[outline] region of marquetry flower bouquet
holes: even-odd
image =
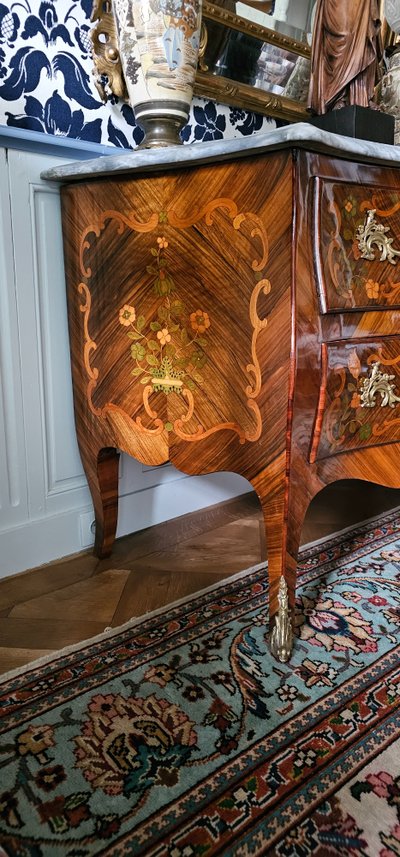
[[[340,445],[351,437],[357,438],[361,441],[368,441],[372,433],[372,427],[368,410],[363,410],[361,405],[360,384],[361,363],[355,348],[349,354],[347,360],[347,366],[336,366],[335,373],[339,382],[339,386],[328,409],[328,421],[332,443],[334,447]]]
[[[168,242],[163,235],[157,238],[157,247],[151,247],[152,261],[146,269],[153,279],[153,290],[160,299],[156,314],[151,320],[138,312],[136,307],[126,304],[119,311],[119,323],[128,328],[127,335],[131,341],[130,352],[135,365],[131,374],[138,378],[143,385],[151,385],[156,392],[162,391],[167,395],[172,392],[180,394],[184,386],[193,392],[196,384],[202,384],[204,379],[200,371],[207,362],[206,348],[208,344],[207,333],[210,326],[210,320],[207,312],[200,308],[188,313],[182,301],[176,295],[175,283],[168,266],[167,254]]]

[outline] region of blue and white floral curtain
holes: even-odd
[[[41,132],[124,148],[132,148],[141,141],[142,132],[136,125],[133,112],[129,105],[113,98],[103,105],[94,84],[89,34],[92,0],[18,0],[7,5],[0,3],[0,125]],[[188,124],[182,131],[184,143],[245,136],[275,127],[274,121],[256,114],[201,99],[194,99]]]

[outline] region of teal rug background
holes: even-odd
[[[84,857],[95,855],[172,855],[176,857],[209,854],[343,855],[354,854],[388,857],[400,854],[400,672],[399,649],[400,615],[400,518],[397,512],[302,551],[299,568],[295,648],[290,664],[280,664],[269,654],[266,630],[268,598],[267,576],[263,566],[247,571],[210,590],[60,654],[49,661],[6,676],[0,686],[0,841],[8,857]],[[371,801],[377,814],[371,829]]]

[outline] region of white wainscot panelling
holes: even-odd
[[[7,153],[9,196],[11,207],[11,237],[6,250],[8,292],[14,294],[17,340],[12,345],[2,337],[2,366],[14,357],[15,366],[12,385],[9,372],[2,375],[5,424],[10,421],[12,410],[10,403],[12,391],[20,391],[19,435],[14,436],[14,452],[25,489],[25,502],[17,518],[10,521],[2,508],[0,512],[0,575],[5,576],[80,550],[79,511],[92,503],[82,468],[75,437],[69,355],[59,193],[59,188],[40,181],[40,172],[54,162],[63,162],[67,159],[25,153],[14,150]],[[5,458],[9,469],[12,458],[7,447]],[[3,208],[5,183],[1,183],[1,199]]]
[[[12,150],[0,163],[7,183],[1,183],[0,238],[3,255],[1,273],[6,286],[0,293],[0,328],[1,336],[0,389],[2,408],[0,415],[0,576],[6,576],[80,551],[93,543],[93,509],[76,442],[74,423],[63,258],[59,187],[40,180],[40,172],[67,159]],[[120,477],[118,535],[123,535],[230,498],[250,489],[250,484],[235,474],[214,474],[203,477],[186,477],[170,465],[158,468],[147,467],[122,454]],[[9,182],[10,194],[2,192]]]
[[[121,458],[120,500],[117,535],[123,535],[205,507],[213,505],[252,490],[250,483],[238,474],[230,473],[218,473],[201,476],[187,477],[170,464],[159,467],[148,467],[124,455]],[[131,495],[134,488],[135,494]]]
[[[13,273],[13,241],[6,150],[0,149],[0,293],[0,528],[11,527],[26,519],[27,511],[27,491],[21,383],[19,367],[20,342],[19,337],[15,283]]]
[[[34,272],[37,315],[37,337],[40,347],[39,353],[41,388],[40,402],[43,439],[47,510],[52,512],[71,506],[70,493],[85,488],[85,495],[80,499],[87,501],[86,491],[87,487],[79,455],[74,426],[72,384],[71,380],[65,282],[63,267],[63,255],[59,188],[47,185],[32,183],[30,187],[31,210],[33,214],[34,260]]]

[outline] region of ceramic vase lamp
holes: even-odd
[[[140,147],[164,146],[181,144],[179,132],[187,122],[191,103],[199,53],[201,18],[201,0],[114,0],[104,12],[104,2],[94,0],[92,20],[100,19],[91,34],[97,79],[97,86],[102,97],[106,98],[110,90],[121,97],[121,76],[125,79],[126,95],[134,111],[137,124],[144,130],[145,138]],[[103,86],[102,75],[108,76],[108,84]],[[118,36],[115,40],[114,19]]]

